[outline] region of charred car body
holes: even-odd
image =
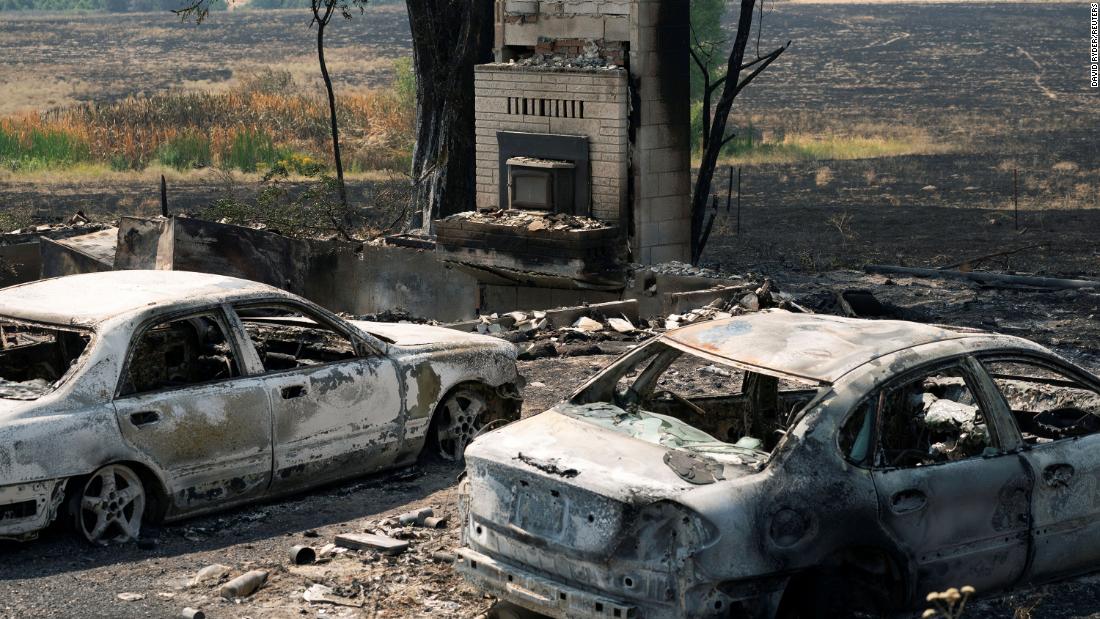
[[[167,271],[119,271],[46,280],[0,290],[0,538],[28,539],[65,512],[88,540],[99,543],[136,537],[143,518],[175,519],[413,462],[426,447],[443,458],[457,459],[480,425],[494,417],[514,417],[518,411],[515,348],[499,340],[429,326],[348,321],[293,295],[255,282],[204,274]]]
[[[1100,563],[1100,380],[1037,345],[1014,337],[895,321],[865,321],[773,311],[674,330],[623,356],[580,389],[568,402],[479,438],[466,451],[468,481],[462,497],[466,523],[457,567],[467,579],[506,601],[557,617],[850,616],[918,605],[927,593],[970,584],[985,593],[1096,568]]]

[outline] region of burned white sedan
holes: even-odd
[[[1015,337],[895,321],[864,321],[775,311],[701,324],[672,331],[628,353],[581,388],[567,403],[476,439],[466,451],[468,482],[463,499],[466,523],[457,567],[466,578],[506,601],[556,617],[865,617],[923,604],[927,593],[970,584],[982,594],[1100,568],[1100,379],[1037,345]]]
[[[0,539],[28,539],[63,514],[88,541],[101,543],[138,537],[142,520],[172,520],[413,462],[426,450],[442,458],[459,459],[468,441],[491,417],[513,418],[518,411],[515,348],[499,340],[430,326],[347,321],[301,298],[265,285],[222,276],[170,271],[119,271],[46,280],[0,290]]]

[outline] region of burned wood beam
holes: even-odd
[[[1031,276],[1010,275],[978,272],[969,272],[883,265],[868,265],[863,269],[869,273],[896,275],[903,275],[928,278],[965,280],[972,281],[988,286],[997,287],[1027,287],[1057,289],[1077,289],[1100,288],[1100,281],[1092,280],[1068,279]]]

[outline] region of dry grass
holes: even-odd
[[[785,114],[752,114],[740,119],[728,130],[738,136],[724,150],[719,162],[723,165],[741,165],[791,163],[807,161],[847,160],[934,154],[965,149],[973,139],[973,134],[949,132],[950,143],[937,139],[915,119],[899,119],[895,122],[870,122],[840,115],[801,111]]]
[[[245,82],[234,91],[215,93],[174,92],[132,97],[116,103],[74,105],[39,114],[27,114],[0,119],[0,166],[13,175],[45,170],[68,170],[79,176],[107,171],[145,170],[161,162],[181,169],[213,165],[251,172],[279,161],[290,161],[294,167],[331,164],[328,104],[322,96],[303,94],[290,73],[267,73]],[[380,169],[406,169],[410,149],[415,107],[394,89],[340,93],[337,100],[345,167],[352,172]],[[55,147],[42,151],[43,135],[68,148]]]
[[[778,163],[791,163],[802,161],[848,160],[940,153],[950,151],[949,147],[932,141],[926,134],[915,130],[906,136],[872,135],[857,133],[858,127],[850,134],[812,134],[790,133],[772,141],[760,141],[753,144],[752,148],[724,157],[721,163],[725,165],[744,165]]]

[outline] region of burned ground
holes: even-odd
[[[1094,272],[1099,253],[1090,233],[1100,227],[1096,188],[1100,180],[1100,152],[1096,147],[1093,105],[1079,58],[1086,25],[1075,4],[950,4],[929,6],[898,4],[767,4],[763,34],[773,42],[793,39],[793,47],[739,99],[732,121],[741,135],[777,144],[785,136],[833,140],[867,137],[873,152],[781,160],[742,163],[742,209],[739,235],[736,211],[722,208],[704,260],[737,273],[752,269],[812,272],[879,262],[939,266],[1003,249],[1032,247],[983,266],[1064,275]],[[27,75],[56,74],[67,92],[47,107],[72,99],[111,99],[127,94],[134,83],[206,89],[245,75],[253,59],[314,75],[308,37],[296,32],[298,12],[218,13],[201,27],[183,25],[167,14],[162,32],[130,42],[135,16],[14,16],[0,24],[0,49],[19,49],[19,63],[6,70]],[[47,217],[67,217],[79,209],[99,218],[158,213],[156,181],[64,179],[0,180],[0,203]],[[347,53],[380,61],[341,64],[333,73],[344,87],[384,83],[391,70],[391,60],[410,54],[406,16],[394,7],[376,7],[331,32],[334,58]],[[168,182],[172,212],[197,212],[225,194],[222,177],[212,172]],[[396,211],[378,206],[379,181],[355,180],[350,187],[351,200],[377,228],[397,220]],[[241,75],[202,76],[213,50]],[[141,53],[100,53],[71,47],[85,42],[137,48]],[[176,57],[171,67],[123,64],[114,57],[154,58]],[[36,29],[38,43],[28,51],[17,45],[26,29]],[[1013,212],[1013,170],[1017,170],[1020,213],[1019,230]],[[724,207],[726,170],[720,170],[715,185]],[[79,27],[80,37],[65,37],[62,32]],[[90,70],[97,78],[94,84],[79,77]]]

